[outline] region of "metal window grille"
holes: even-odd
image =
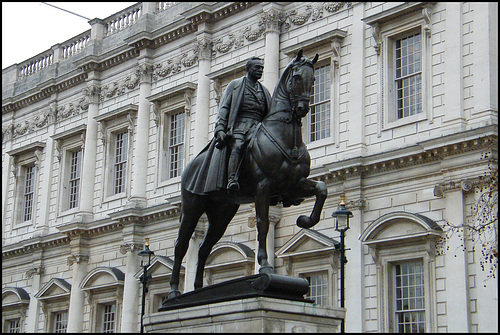
[[[102,332],[105,333],[113,333],[115,330],[115,319],[116,305],[114,304],[108,304],[103,306],[102,315]]]
[[[398,119],[417,114],[422,112],[422,74],[421,35],[418,33],[396,40],[395,46],[395,58],[397,103],[397,115]]]
[[[117,133],[115,140],[115,154],[114,177],[114,195],[125,191],[125,187],[126,168],[127,160],[128,136],[128,133],[126,130],[125,132]]]
[[[31,220],[33,207],[34,190],[35,170],[35,166],[29,166],[25,168],[25,184],[23,192],[24,201],[23,204],[23,221]]]
[[[315,300],[315,304],[325,305],[329,305],[328,298],[328,280],[326,271],[321,273],[318,273],[309,275],[305,277],[309,283],[309,291],[306,295],[306,299],[307,298]]]
[[[172,114],[170,115],[169,130],[169,146],[168,150],[169,154],[168,160],[169,172],[169,178],[173,178],[179,176],[182,172],[184,157],[184,141],[185,119],[185,114],[183,111],[178,113]]]
[[[54,332],[57,333],[65,333],[67,332],[68,312],[66,311],[62,311],[64,312],[60,312],[54,313]]]
[[[9,333],[20,333],[20,319],[18,318],[16,319],[6,320],[6,331]]]
[[[313,89],[312,102],[310,106],[309,138],[311,142],[326,138],[330,136],[330,100],[331,76],[330,65],[325,65],[315,69],[315,81],[313,85]]]
[[[79,201],[79,192],[81,169],[81,160],[82,150],[71,152],[70,163],[70,167],[69,190],[69,208],[77,208]]]
[[[425,308],[424,285],[424,280],[423,265],[422,261],[415,261],[395,265],[396,314],[396,322],[398,331],[408,333],[418,333],[425,332]]]

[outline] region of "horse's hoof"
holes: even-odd
[[[274,268],[271,266],[261,266],[259,270],[259,274],[273,274],[274,272]]]
[[[174,291],[170,291],[168,295],[168,299],[176,298],[177,297],[181,295],[181,292],[178,290],[172,290]]]
[[[301,215],[297,220],[297,226],[299,226],[301,228],[305,228],[307,229],[313,226],[313,224],[311,224],[311,221],[309,217],[304,215]]]

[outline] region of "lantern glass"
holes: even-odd
[[[346,230],[348,227],[348,215],[343,213],[341,214],[336,215],[335,219],[336,229],[338,231],[342,230]]]
[[[149,248],[149,238],[146,238],[146,242],[143,250],[139,252],[139,256],[141,256],[141,260],[142,264],[149,264],[150,260],[151,260],[151,256],[154,256],[154,252],[152,252]]]

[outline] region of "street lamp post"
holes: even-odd
[[[340,307],[345,308],[345,263],[347,263],[347,260],[345,256],[345,233],[349,228],[349,219],[353,217],[353,213],[345,209],[345,196],[341,196],[341,201],[338,210],[331,214],[335,221],[335,230],[340,232],[340,293],[341,294],[340,301]],[[345,333],[345,320],[341,320],[341,333]]]
[[[149,249],[149,238],[145,238],[145,242],[144,249],[138,253],[141,258],[141,267],[143,267],[143,274],[140,280],[143,284],[142,297],[142,303],[141,320],[140,333],[144,332],[143,324],[143,320],[145,312],[145,297],[148,290],[147,285],[148,281],[151,279],[151,275],[148,275],[147,272],[148,267],[151,265],[151,257],[154,256],[154,252]]]

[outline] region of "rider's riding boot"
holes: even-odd
[[[236,172],[240,158],[238,153],[235,149],[231,154],[229,159],[228,168],[228,176],[229,174],[227,189],[234,191],[239,191],[240,187],[237,179]]]

